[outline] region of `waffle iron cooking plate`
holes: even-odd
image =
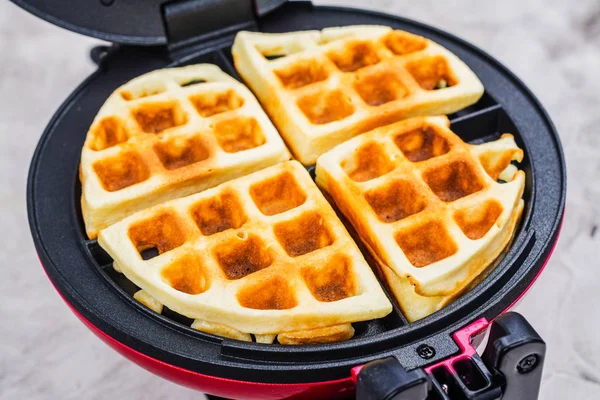
[[[353,392],[352,368],[393,355],[406,370],[427,367],[462,353],[453,334],[483,319],[490,321],[508,309],[529,287],[544,266],[557,239],[565,203],[566,175],[562,149],[554,126],[535,96],[514,74],[488,55],[465,41],[432,27],[399,17],[355,9],[314,6],[309,2],[260,1],[253,10],[240,0],[209,2],[177,2],[159,7],[160,0],[78,2],[30,0],[14,0],[17,4],[58,25],[117,43],[110,47],[100,47],[91,51],[99,69],[82,83],[59,108],[41,137],[30,167],[27,190],[28,211],[31,231],[42,264],[53,285],[76,314],[101,337],[129,357],[152,370],[154,363],[171,371],[184,371],[210,380],[184,378],[172,372],[169,378],[215,394],[253,398],[276,398],[313,393],[312,398],[344,397]],[[480,143],[498,138],[501,133],[511,132],[526,155],[521,167],[526,172],[525,211],[511,247],[495,270],[476,287],[443,310],[409,325],[396,306],[391,314],[382,319],[354,324],[357,334],[348,342],[290,347],[241,342],[218,337],[191,329],[187,318],[168,310],[159,316],[132,299],[136,286],[111,268],[111,260],[94,240],[87,240],[81,216],[78,170],[81,149],[89,126],[101,105],[116,88],[135,77],[155,69],[199,63],[212,63],[239,79],[233,66],[230,49],[237,29],[250,29],[275,33],[355,24],[380,24],[422,35],[446,47],[467,63],[484,84],[486,92],[479,102],[450,116],[452,130],[468,143]],[[234,17],[221,18],[233,3],[244,4]],[[95,17],[76,9],[84,3],[93,8]],[[246,391],[226,380],[244,381]],[[139,21],[147,22],[142,30]]]

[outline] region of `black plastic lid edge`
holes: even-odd
[[[11,2],[39,18],[64,29],[90,37],[110,42],[121,44],[148,46],[155,46],[166,45],[168,41],[166,32],[158,26],[156,18],[152,23],[154,32],[160,31],[160,34],[138,35],[129,35],[103,32],[101,28],[97,29],[93,29],[87,28],[61,18],[51,15],[49,11],[45,11],[36,6],[31,0],[10,0]],[[240,0],[251,2],[256,16],[261,17],[275,10],[288,1],[286,0]],[[163,7],[157,6],[155,11],[160,14]],[[163,1],[162,6],[169,2]],[[162,16],[158,15],[159,18],[162,22]]]
[[[166,40],[164,36],[152,36],[148,37],[138,36],[131,36],[105,33],[85,28],[79,26],[47,14],[30,4],[25,0],[9,0],[23,9],[39,18],[57,26],[82,35],[110,42],[148,46],[153,45],[162,45],[166,44]]]

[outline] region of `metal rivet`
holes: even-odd
[[[434,357],[436,353],[434,348],[426,344],[422,344],[416,349],[417,353],[421,358],[426,359],[430,359]]]
[[[536,354],[530,354],[524,358],[518,363],[517,368],[518,372],[522,374],[525,374],[535,369],[539,362],[539,356]]]

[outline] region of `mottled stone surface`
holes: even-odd
[[[552,116],[561,135],[569,166],[568,201],[563,233],[554,256],[537,284],[518,307],[547,341],[549,348],[541,399],[596,399],[600,390],[600,342],[597,337],[600,326],[600,279],[600,229],[593,235],[594,227],[600,225],[600,78],[600,3],[594,0],[568,1],[516,0],[489,2],[471,0],[451,1],[338,0],[326,2],[382,10],[423,21],[456,34],[482,47],[516,72],[537,94]],[[25,206],[25,182],[30,159],[40,134],[59,104],[94,68],[87,56],[88,49],[98,42],[49,25],[4,1],[0,5],[0,132],[4,145],[0,147],[0,263],[3,271],[0,290],[0,399],[104,399],[117,398],[140,399],[199,399],[198,394],[156,377],[125,360],[102,343],[77,320],[54,292],[38,263],[27,225]]]

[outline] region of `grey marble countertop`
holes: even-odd
[[[325,3],[371,8],[401,15],[431,24],[473,42],[502,61],[521,77],[539,97],[551,115],[560,133],[568,164],[568,200],[562,235],[553,257],[538,282],[516,309],[526,316],[547,342],[548,348],[541,399],[590,399],[600,397],[600,228],[600,158],[600,3],[596,0],[552,0],[458,1],[330,0]],[[25,207],[25,182],[30,159],[41,132],[60,103],[94,68],[87,56],[88,51],[97,41],[58,28],[32,16],[5,0],[0,5],[0,133],[3,144],[0,149],[0,262],[3,272],[0,281],[0,399],[161,399],[165,398],[200,399],[198,393],[163,380],[127,361],[96,338],[66,307],[49,283],[38,262],[30,236]]]

